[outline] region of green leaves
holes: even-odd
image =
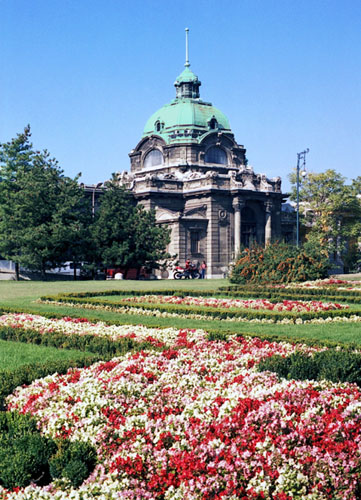
[[[156,225],[155,211],[148,211],[140,206],[136,206],[135,201],[127,191],[113,180],[108,184],[107,189],[102,197],[100,207],[96,215],[92,233],[96,245],[98,262],[109,268],[118,267],[139,269],[143,266],[155,267],[158,261],[168,257],[166,247],[169,242],[169,232],[165,227]]]
[[[330,253],[335,252],[341,253],[346,251],[351,240],[359,238],[361,234],[361,205],[359,195],[361,191],[361,178],[354,179],[351,184],[345,184],[346,179],[334,170],[330,169],[318,174],[310,173],[301,180],[299,195],[300,203],[301,222],[306,232],[306,240],[313,241],[315,245],[320,245]],[[291,180],[293,184],[292,199],[296,200],[296,174],[291,174]]]
[[[80,261],[87,246],[86,241],[89,237],[88,224],[90,213],[86,208],[83,193],[75,180],[65,177],[56,160],[50,157],[49,151],[34,152],[30,140],[30,126],[9,143],[0,145],[0,169],[2,180],[0,184],[0,255],[21,264],[30,270],[41,271],[44,275],[46,270],[60,265],[67,260]]]
[[[233,283],[285,283],[317,279],[326,276],[329,263],[327,255],[317,247],[310,244],[306,245],[302,248],[298,248],[294,246],[283,243],[273,243],[264,248],[259,245],[244,249],[232,270],[230,280]]]

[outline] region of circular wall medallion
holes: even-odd
[[[227,217],[227,211],[225,210],[219,210],[219,219],[221,220],[225,220]]]

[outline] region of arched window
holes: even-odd
[[[213,146],[207,150],[205,157],[205,162],[209,163],[222,164],[227,164],[227,156],[224,150],[218,147],[214,146]]]
[[[144,168],[154,167],[163,164],[163,156],[160,150],[156,149],[152,149],[146,156],[144,160]]]
[[[216,119],[216,118],[213,117],[208,123],[209,129],[213,130],[217,128],[218,128],[218,123]]]

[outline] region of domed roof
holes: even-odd
[[[210,103],[202,101],[199,97],[199,88],[201,84],[198,78],[189,68],[190,65],[187,57],[184,71],[177,78],[174,84],[176,88],[176,98],[170,103],[165,105],[153,114],[146,123],[143,134],[143,137],[155,134],[160,136],[164,139],[166,143],[181,142],[199,142],[204,134],[214,131],[220,131],[232,133],[227,117]]]
[[[170,143],[177,139],[177,134],[182,133],[182,137],[186,129],[190,132],[186,135],[198,137],[212,130],[217,130],[231,133],[230,125],[226,116],[211,104],[198,99],[185,98],[181,99],[177,99],[159,109],[149,118],[145,126],[143,137],[154,134],[159,135],[164,139],[166,143]]]

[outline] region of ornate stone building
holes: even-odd
[[[245,146],[237,144],[227,117],[210,103],[201,100],[199,89],[201,83],[196,75],[191,72],[187,54],[185,68],[175,82],[176,98],[154,113],[147,122],[141,140],[130,153],[131,169],[119,175],[119,181],[132,190],[136,199],[147,209],[155,209],[159,223],[166,224],[171,228],[171,241],[168,252],[177,255],[181,265],[188,258],[194,261],[207,261],[207,277],[218,278],[226,274],[230,264],[242,245],[248,246],[254,242],[265,244],[281,236],[281,205],[283,200],[280,177],[269,179],[263,174],[256,174],[247,164]]]

